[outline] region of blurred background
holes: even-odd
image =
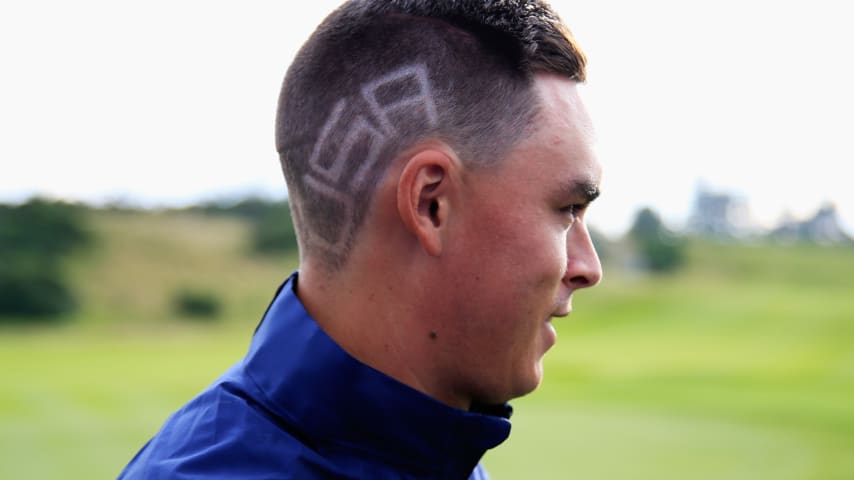
[[[515,402],[513,435],[484,459],[494,479],[854,479],[854,195],[847,166],[854,160],[854,70],[849,51],[854,39],[843,4],[829,1],[723,1],[707,4],[652,0],[648,2],[552,2],[589,56],[588,83],[581,89],[598,130],[598,152],[605,169],[603,194],[587,214],[606,272],[601,286],[577,295],[573,316],[555,322],[561,339],[546,357],[544,385],[536,392]],[[140,4],[86,0],[71,3],[45,0],[0,5],[0,450],[0,478],[113,478],[168,416],[240,357],[276,288],[298,264],[284,186],[273,144],[273,120],[280,81],[296,49],[338,1],[246,3],[156,0]]]

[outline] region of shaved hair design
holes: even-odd
[[[546,2],[515,0],[351,0],[329,15],[301,48],[287,72],[280,95],[276,123],[276,144],[289,192],[289,199],[302,255],[314,258],[331,273],[344,264],[370,206],[375,189],[392,162],[402,151],[425,139],[438,139],[451,146],[468,169],[485,168],[499,164],[511,146],[525,136],[540,106],[532,87],[534,73],[555,73],[580,82],[584,81],[586,59],[565,26]]]

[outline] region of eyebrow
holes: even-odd
[[[583,203],[592,203],[601,193],[598,186],[594,183],[590,181],[580,180],[576,180],[568,183],[562,190],[575,198],[581,197],[580,198],[584,199]]]

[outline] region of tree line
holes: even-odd
[[[90,246],[94,238],[87,222],[87,210],[84,206],[36,198],[20,205],[0,205],[0,281],[0,320],[13,321],[34,318],[50,320],[62,314],[72,312],[78,305],[68,282],[65,261],[70,254]]]
[[[96,247],[97,239],[90,225],[90,215],[95,208],[83,205],[35,198],[18,205],[0,205],[0,319],[0,323],[43,321],[53,321],[75,311],[79,305],[68,277],[67,260],[72,254]],[[289,207],[286,201],[274,201],[257,198],[247,198],[237,201],[216,201],[176,210],[203,215],[236,217],[248,222],[251,232],[249,250],[251,254],[279,254],[297,250],[297,241]],[[669,231],[652,209],[645,208],[638,211],[632,226],[621,244],[630,246],[636,266],[654,273],[665,273],[677,269],[684,260],[682,239]],[[176,308],[182,313],[193,315],[216,315],[218,308],[214,301],[197,292],[176,292]],[[592,236],[600,255],[606,259],[612,255],[615,243],[594,230]]]

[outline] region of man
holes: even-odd
[[[320,25],[292,62],[282,87],[276,128],[277,142],[300,246],[300,269],[281,287],[256,332],[247,356],[214,384],[172,416],[122,473],[122,478],[424,478],[447,479],[487,478],[479,458],[510,435],[508,400],[534,391],[542,379],[542,357],[557,339],[549,319],[570,314],[572,292],[598,283],[602,271],[583,220],[586,206],[598,195],[600,170],[590,150],[591,125],[575,86],[584,79],[585,58],[557,16],[542,1],[356,0],[345,3]]]

